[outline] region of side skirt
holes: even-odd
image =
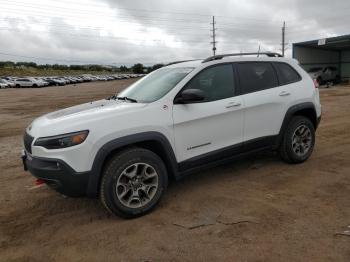
[[[248,155],[267,150],[275,149],[278,135],[274,136],[270,136],[256,139],[222,149],[211,152],[183,161],[178,164],[179,170],[177,177],[179,179],[196,172],[200,171],[204,169],[210,168],[227,163],[240,158],[244,157]]]

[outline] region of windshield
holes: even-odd
[[[323,69],[319,67],[317,68],[312,68],[308,71],[309,73],[321,71]]]
[[[171,90],[186,76],[194,69],[186,66],[186,68],[162,68],[155,71],[138,81],[133,84],[119,94],[118,93],[118,97],[125,97],[130,98],[142,103],[148,103],[153,102],[161,98],[165,95]]]

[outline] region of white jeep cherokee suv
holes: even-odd
[[[254,57],[241,54],[218,55],[202,61],[192,61],[173,63],[157,70],[136,82],[119,94],[104,100],[83,104],[51,113],[35,119],[25,132],[23,158],[24,167],[35,176],[62,194],[73,196],[85,195],[90,196],[99,196],[102,202],[110,212],[126,217],[135,217],[145,214],[155,207],[166,189],[170,177],[178,178],[200,169],[219,164],[245,154],[260,150],[271,149],[278,151],[283,160],[289,163],[301,163],[309,158],[313,150],[315,142],[315,131],[321,118],[321,107],[319,99],[319,92],[310,76],[299,66],[296,60],[286,59],[275,53],[264,53],[265,57]]]

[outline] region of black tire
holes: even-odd
[[[17,88],[19,88],[22,87],[18,84],[17,83],[15,87]]]
[[[34,88],[38,88],[38,85],[37,84],[33,84],[32,87]]]
[[[279,151],[281,157],[284,161],[288,163],[295,164],[301,163],[307,160],[310,156],[312,154],[315,142],[315,130],[314,126],[311,121],[307,118],[302,116],[294,116],[291,120],[286,129],[280,146]],[[293,137],[298,128],[302,127],[303,126],[308,128],[310,132],[310,144],[307,151],[303,155],[297,154],[293,148]]]
[[[318,76],[317,81],[319,85],[323,85],[324,83],[323,84],[323,80],[320,76],[319,78]]]
[[[141,148],[128,148],[118,153],[109,160],[104,169],[100,187],[100,199],[102,203],[110,213],[126,218],[135,218],[146,214],[152,210],[157,205],[166,189],[168,184],[168,177],[166,168],[160,157],[151,151]],[[117,194],[117,184],[124,171],[129,169],[130,166],[137,165],[139,163],[144,163],[150,166],[155,172],[157,176],[157,187],[153,193],[153,197],[148,200],[149,202],[140,207],[130,207],[122,203],[122,201]],[[125,192],[131,190],[131,195],[134,190],[130,184],[128,190],[125,189]],[[139,190],[137,192],[138,196],[140,196]],[[136,166],[136,173],[138,173],[137,168]]]

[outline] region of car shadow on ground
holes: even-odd
[[[219,191],[224,187],[230,187],[230,184],[251,179],[251,175],[260,168],[280,161],[276,155],[270,152],[265,152],[238,159],[226,164],[197,172],[185,177],[178,181],[171,181],[168,189],[158,207],[148,215],[146,220],[159,219],[169,222],[169,218],[174,218],[191,213],[196,214],[202,207],[206,210],[202,215],[207,216],[207,210],[209,216],[213,213],[208,210],[216,210],[220,204],[216,202],[217,197],[226,193]],[[70,226],[80,226],[98,221],[124,221],[124,219],[108,214],[98,199],[88,198],[71,198],[62,196],[46,186],[34,190],[29,196],[28,203],[24,208],[18,209],[0,218],[0,222],[4,227],[4,233],[13,236],[19,237],[32,231],[41,226],[52,226],[56,228],[59,224],[58,221],[69,221]],[[200,202],[206,199],[202,206],[197,206],[198,201]]]

